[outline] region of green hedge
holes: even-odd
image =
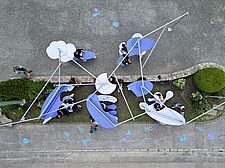
[[[35,82],[31,80],[27,79],[15,79],[11,80],[5,81],[0,82],[0,101],[17,100],[24,99],[28,100],[29,99],[34,99],[44,85],[45,83],[45,81],[41,81]],[[45,92],[46,91],[53,88],[52,84],[50,84],[45,88]]]
[[[1,101],[16,100],[23,99],[27,99],[28,95],[27,84],[29,80],[27,79],[15,79],[11,80],[5,81],[0,82],[0,95]]]
[[[223,88],[225,87],[225,72],[217,68],[206,68],[197,72],[193,77],[193,81],[196,87],[203,91],[207,93],[212,93],[217,92]]]

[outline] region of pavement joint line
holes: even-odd
[[[186,69],[172,73],[168,74],[164,74],[149,75],[145,75],[146,79],[152,81],[164,81],[173,80],[189,76],[204,68],[211,67],[215,67],[225,71],[225,67],[221,65],[211,62],[207,62],[209,63],[204,63],[198,64]],[[78,81],[80,81],[84,83],[92,83],[94,82],[94,78],[90,76],[61,76],[61,83],[68,83],[71,77],[75,77]],[[141,75],[117,75],[117,77],[124,80],[124,82],[133,82],[137,80],[140,76]],[[42,80],[47,81],[49,77],[49,76],[32,76],[31,80],[38,81]],[[49,81],[53,83],[58,83],[58,76],[53,76],[53,78]],[[9,78],[12,79],[16,79],[21,77],[12,77],[14,78]],[[159,80],[158,76],[160,75],[161,77]]]
[[[156,153],[166,152],[168,153],[173,152],[177,153],[184,152],[208,152],[225,153],[225,148],[194,148],[190,149],[186,148],[160,148],[156,149],[140,148],[133,148],[135,149],[129,148],[123,148],[121,149],[86,149],[82,150],[74,149],[53,150],[15,150],[17,151],[13,150],[0,151],[0,154],[11,153],[16,153],[14,152],[21,153],[27,152],[38,153],[47,153],[52,152],[57,153],[74,152],[158,152]]]

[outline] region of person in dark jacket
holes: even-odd
[[[83,56],[84,49],[77,49],[74,53],[74,57],[75,57],[82,60],[84,59]]]
[[[29,79],[30,77],[30,72],[31,74],[32,70],[27,70],[24,66],[18,65],[16,66],[15,67],[14,65],[13,70],[16,74],[16,75],[20,75],[23,76],[24,75],[28,77]]]
[[[122,56],[126,58],[121,62],[126,66],[128,65],[131,64],[131,60],[128,54],[128,50],[126,46],[126,44],[127,43],[123,42],[119,45],[119,55],[120,55]]]

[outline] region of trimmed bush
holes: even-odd
[[[182,79],[178,79],[173,81],[173,85],[180,89],[181,90],[183,90],[186,84],[186,79],[180,78]]]
[[[217,68],[206,68],[197,72],[193,77],[193,81],[196,87],[203,91],[207,93],[212,93],[217,92],[223,88],[225,87],[225,72]]]
[[[193,101],[197,102],[203,99],[203,97],[201,93],[197,91],[194,91],[196,92],[191,93],[190,97]]]

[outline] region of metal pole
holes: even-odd
[[[141,38],[141,39],[146,37],[156,32],[161,29],[174,22],[177,20],[178,20],[184,17],[189,14],[187,11],[186,13],[169,22],[160,27],[145,35]]]
[[[143,74],[142,63],[141,58],[142,60],[142,54],[140,50],[140,40],[138,40],[139,55],[139,60],[141,75],[141,80],[142,84],[141,89],[143,99],[146,104],[146,100],[144,94],[142,86],[143,87],[144,87]]]
[[[37,120],[40,118],[38,117],[29,119],[26,120],[22,120],[14,122],[4,124],[0,125],[0,127],[2,127],[10,125],[14,125],[20,123],[28,122],[29,121]]]
[[[121,122],[116,125],[118,126],[127,122],[134,119],[146,114],[146,112],[142,113],[134,117],[127,120]]]
[[[124,57],[116,67],[109,76],[108,79],[112,76],[119,67],[120,65],[129,54],[138,42],[137,40],[135,43],[131,48],[126,55],[125,57],[124,55]]]
[[[24,120],[26,115],[36,101],[45,88],[52,78],[62,63],[63,62],[61,62],[54,71],[48,80],[43,87],[39,93],[33,101],[29,107],[21,118],[20,120]]]
[[[152,53],[158,43],[158,42],[160,39],[162,35],[166,28],[165,26],[158,38],[155,44],[151,50],[150,53],[143,64],[142,68],[144,68],[145,65]]]
[[[219,96],[203,96],[206,98],[211,98],[224,99],[225,97]]]
[[[61,51],[58,47],[59,53],[59,66],[61,62]],[[58,70],[59,74],[59,80],[58,78],[59,81],[58,82],[60,87],[60,66]]]
[[[114,75],[116,79],[117,83],[119,86],[119,88],[123,97],[126,104],[129,112],[133,119],[134,121],[134,117],[129,105],[124,94],[122,89],[119,83],[118,78],[117,79],[115,72]]]
[[[77,62],[76,61],[72,59],[72,61],[84,70],[94,78],[96,78],[92,73],[82,66]]]
[[[60,85],[72,86],[92,86],[96,84],[94,83],[82,83],[84,84],[80,83],[82,84],[62,84]],[[59,85],[55,85],[58,86],[59,86]]]

